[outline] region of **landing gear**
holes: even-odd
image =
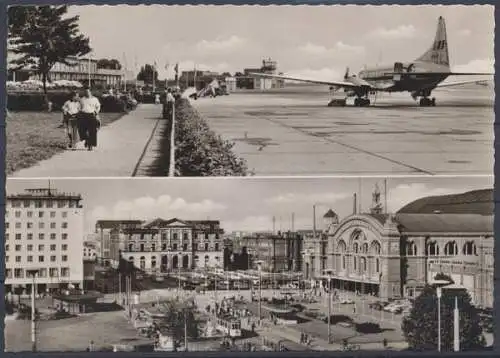
[[[421,107],[425,107],[434,106],[436,105],[436,100],[434,97],[431,99],[427,97],[422,97],[419,102],[419,104]]]
[[[370,100],[368,98],[364,98],[357,97],[354,101],[354,106],[359,107],[369,106],[370,104]]]

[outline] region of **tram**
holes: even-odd
[[[216,324],[216,329],[221,332],[225,335],[231,337],[237,338],[242,336],[241,327],[241,320],[238,319],[231,316],[224,316],[222,317],[217,317]]]

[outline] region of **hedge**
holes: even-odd
[[[193,108],[188,99],[181,98],[176,101],[176,170],[180,176],[244,176],[248,175],[248,168],[245,160],[236,156],[232,150],[234,143],[222,139],[220,135],[215,134],[209,127],[205,119]]]
[[[10,111],[42,111],[46,109],[44,94],[40,92],[17,92],[15,93],[8,93],[7,102],[7,109]],[[126,100],[112,96],[107,96],[97,95],[101,103],[101,111],[104,112],[122,113],[134,109],[134,106]],[[52,102],[52,110],[56,111],[60,111],[63,105],[69,98],[70,92],[50,92],[47,94],[50,102]]]

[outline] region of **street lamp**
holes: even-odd
[[[36,283],[36,277],[40,270],[36,269],[28,269],[27,272],[32,278],[31,307],[31,334],[32,348],[32,352],[36,352],[37,350],[36,335],[36,312],[35,305]]]
[[[327,276],[328,282],[328,318],[327,322],[328,326],[328,342],[330,345],[331,341],[331,303],[332,299],[331,292],[331,288],[332,270],[328,269],[324,271]]]
[[[262,293],[262,263],[264,263],[260,260],[255,262],[257,265],[259,273],[259,297],[258,312],[259,322],[260,322],[262,318],[261,311]]]
[[[441,352],[441,299],[442,291],[441,287],[437,287],[436,292],[437,292],[438,306],[438,352]]]

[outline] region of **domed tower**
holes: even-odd
[[[323,218],[323,222],[324,230],[328,230],[331,226],[337,225],[339,223],[339,219],[337,214],[331,209],[330,209],[324,214]]]

